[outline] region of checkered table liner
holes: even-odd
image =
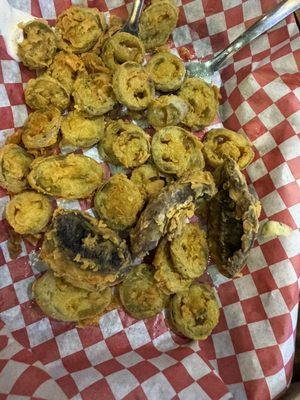
[[[30,285],[41,271],[35,268],[37,253],[28,243],[22,243],[22,254],[15,260],[10,259],[7,248],[8,232],[7,223],[2,215],[5,205],[9,199],[6,192],[0,189],[0,330],[0,399],[120,399],[179,400],[274,399],[286,389],[291,379],[299,295],[300,259],[300,131],[300,77],[299,73],[300,55],[299,31],[292,16],[239,53],[221,73],[222,87],[222,101],[219,120],[215,121],[215,126],[222,120],[226,127],[247,134],[255,148],[255,159],[247,169],[246,176],[251,189],[256,192],[263,205],[262,221],[270,219],[286,223],[294,229],[290,236],[255,242],[242,277],[233,280],[222,277],[214,266],[209,267],[210,278],[216,287],[221,308],[221,320],[207,341],[191,342],[176,336],[168,330],[163,314],[145,321],[136,321],[120,310],[111,311],[101,318],[97,327],[78,329],[72,324],[61,323],[45,317],[31,299]],[[277,2],[272,0],[179,0],[180,12],[179,21],[170,44],[174,52],[185,55],[188,48],[191,58],[203,59],[222,49]],[[6,52],[3,38],[0,36],[0,142],[22,125],[27,114],[23,93],[24,85],[34,74],[11,59]],[[53,21],[58,13],[70,5],[69,0],[9,0],[11,4],[33,14]],[[126,18],[132,2],[120,0],[89,0],[88,5]],[[83,202],[74,202],[71,206],[85,209],[89,206]]]

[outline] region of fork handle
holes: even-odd
[[[140,17],[144,3],[144,0],[134,0],[133,5],[133,7],[130,16],[125,25],[123,28],[123,31],[134,32],[136,35],[138,32],[138,26]]]
[[[284,19],[289,15],[295,11],[300,8],[300,0],[285,0],[280,3],[267,14],[254,24],[236,39],[225,49],[220,53],[215,56],[211,61],[211,67],[213,71],[219,70],[224,63],[225,63],[227,59],[253,40],[271,28]]]

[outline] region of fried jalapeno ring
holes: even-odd
[[[178,90],[182,84],[184,80],[186,74],[186,70],[183,61],[178,57],[171,53],[164,51],[166,52],[160,52],[156,54],[151,58],[146,67],[154,83],[156,89],[165,92],[170,92]]]
[[[55,211],[51,229],[46,234],[43,243],[40,255],[41,260],[45,261],[54,272],[56,276],[64,278],[68,282],[77,287],[92,291],[96,291],[117,284],[128,271],[131,259],[126,242],[119,237],[117,233],[108,228],[102,221],[99,221],[88,214],[80,211],[68,211],[59,209]]]
[[[113,87],[118,101],[126,106],[131,110],[142,110],[148,107],[149,104],[154,97],[154,87],[153,83],[144,67],[134,62],[129,61],[117,67],[113,77]]]
[[[60,321],[79,321],[96,316],[98,314],[103,312],[110,303],[112,299],[112,292],[111,288],[107,288],[101,291],[97,291],[91,292],[87,290],[74,287],[71,284],[60,278],[56,277],[52,271],[48,271],[37,279],[32,286],[33,294],[37,304],[46,315]]]
[[[94,199],[94,206],[100,218],[111,228],[117,230],[123,230],[132,226],[136,221],[139,213],[143,207],[145,199],[138,187],[123,174],[116,174],[103,184],[103,185],[96,193]]]
[[[163,128],[155,133],[152,140],[152,153],[153,161],[159,169],[161,171],[168,174],[173,174],[180,176],[189,169],[196,167],[199,169],[204,169],[204,159],[201,151],[203,146],[199,139],[191,133],[177,126],[172,126],[170,127]]]
[[[102,73],[90,74],[92,75],[83,74],[78,77],[75,82],[73,95],[75,103],[75,109],[78,111],[83,113],[87,116],[93,117],[102,115],[113,109],[113,108],[116,103],[115,95],[113,91],[111,74]]]
[[[188,111],[188,106],[187,102],[178,96],[172,95],[166,95],[153,100],[150,104],[147,113],[147,117],[148,121],[151,125],[157,129],[162,128],[168,126],[172,126],[177,125],[183,120],[186,115]]]
[[[108,123],[104,134],[101,140],[99,150],[101,156],[107,161],[115,165],[121,165],[127,168],[133,168],[141,165],[146,162],[150,155],[150,138],[143,129],[131,123],[121,120],[113,121]]]
[[[168,1],[160,1],[153,3],[149,6],[142,12],[139,24],[139,36],[144,44],[146,50],[148,51],[153,50],[158,47],[164,45],[167,41],[170,35],[176,26],[178,18],[179,12],[177,7],[172,3]]]
[[[45,110],[37,110],[30,114],[24,125],[22,129],[22,141],[27,149],[39,149],[47,147],[54,145],[57,141],[58,133],[60,128],[61,120],[61,114],[59,110],[53,107]]]
[[[73,90],[73,87],[77,74],[81,72],[85,72],[85,67],[83,62],[80,57],[76,55],[71,53],[67,53],[63,51],[59,51],[55,56],[52,63],[48,69],[46,74],[55,79],[66,89],[69,94],[71,94]]]
[[[44,231],[51,218],[53,210],[52,209],[51,203],[47,196],[33,191],[25,191],[14,196],[9,202],[6,207],[6,217],[9,224],[13,227],[14,231],[20,234],[30,234],[34,235]]]
[[[121,301],[126,311],[133,317],[137,319],[143,319],[152,317],[159,313],[165,307],[168,297],[164,293],[160,291],[155,282],[153,275],[153,269],[149,266],[145,264],[142,264],[135,267],[131,270],[119,287],[119,293]]]
[[[27,176],[30,170],[30,166],[33,160],[33,156],[28,153],[21,147],[15,144],[8,144],[0,149],[0,185],[7,190],[12,193],[18,193],[29,187],[28,186]]]
[[[189,109],[187,114],[183,121],[183,123],[192,129],[196,130],[208,125],[213,122],[217,114],[219,103],[220,94],[219,93],[219,89],[215,86],[211,86],[201,79],[197,78],[187,78],[184,82],[178,94],[181,97],[189,103]]]
[[[67,199],[77,199],[86,198],[92,195],[95,190],[101,185],[103,178],[103,170],[100,164],[87,156],[76,154],[68,154],[35,159],[31,166],[31,171],[28,177],[28,182],[32,188],[42,193]]]
[[[206,239],[206,235],[204,231],[200,229],[198,225],[190,223],[184,226],[181,233],[173,239],[173,240],[170,244],[170,252],[174,267],[183,277],[194,279],[200,277],[204,272],[207,266],[208,258],[208,247]]]
[[[69,93],[67,91],[57,80],[50,77],[51,76],[43,75],[37,78],[29,80],[29,81],[25,89],[25,102],[31,109],[36,110],[42,110],[50,107],[54,107],[62,111],[66,109],[69,105],[70,99]]]
[[[205,340],[210,335],[212,331],[218,323],[219,319],[219,307],[213,290],[209,285],[199,284],[193,284],[190,288],[185,291],[178,293],[171,299],[169,308],[170,312],[170,317],[171,323],[178,332],[191,339],[198,340]]]
[[[250,143],[246,137],[231,130],[220,128],[222,129],[213,129],[206,133],[204,141],[203,153],[206,161],[209,166],[215,168],[221,166],[226,158],[229,157],[238,163],[239,169],[244,169],[250,164],[254,157],[254,153]]]
[[[243,269],[250,251],[259,229],[259,223],[258,219],[260,214],[261,208],[260,202],[249,192],[245,178],[241,172],[237,163],[231,159],[226,159],[223,164],[217,172],[219,184],[219,193],[209,202],[208,235],[208,240],[211,257],[223,275],[233,277]]]
[[[73,146],[87,148],[92,146],[99,142],[104,133],[104,118],[100,117],[92,119],[88,119],[76,111],[71,111],[68,115],[63,118],[61,126],[61,130],[64,144],[70,144]]]
[[[132,171],[131,179],[135,184],[139,186],[140,190],[145,194],[145,197],[155,197],[161,190],[166,184],[166,178],[161,173],[154,165],[150,164],[144,164],[137,168]]]
[[[95,8],[89,8],[72,6],[59,15],[56,23],[55,30],[58,40],[58,46],[59,48],[68,52],[81,53],[91,50],[104,36],[104,32],[106,28],[106,23],[103,14]]]
[[[139,64],[142,64],[144,60],[145,52],[143,44],[139,38],[129,33],[125,32],[118,32],[107,40],[104,45],[102,51],[102,57],[104,62],[109,69],[115,70],[117,66],[129,61],[135,62]]]
[[[25,24],[21,24],[20,26],[23,31],[24,40],[18,44],[18,56],[25,66],[31,69],[47,68],[51,63],[57,49],[56,36],[54,32],[47,22],[43,20],[36,19]]]
[[[98,55],[93,52],[88,52],[86,53],[81,54],[81,58],[84,64],[86,70],[89,74],[100,73],[110,73],[110,69],[106,67],[103,61]]]

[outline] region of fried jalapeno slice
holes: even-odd
[[[92,146],[99,142],[104,133],[104,117],[98,117],[91,119],[87,118],[78,112],[76,111],[72,111],[63,118],[61,126],[61,130],[64,144],[71,144],[72,146],[79,147],[87,148]]]
[[[139,24],[139,36],[144,44],[146,50],[148,51],[153,50],[158,47],[164,45],[167,41],[170,35],[176,26],[178,18],[179,13],[178,9],[175,4],[169,1],[160,1],[158,2],[154,2],[149,6],[142,12]]]
[[[7,190],[12,193],[18,193],[29,187],[28,186],[27,176],[30,170],[30,166],[34,158],[25,150],[21,147],[15,144],[8,144],[0,149],[0,185]]]
[[[241,172],[237,163],[231,159],[226,159],[223,164],[217,172],[219,184],[219,192],[212,199],[209,204],[208,233],[208,240],[210,253],[220,272],[229,277],[234,277],[237,273],[241,271],[245,264],[251,248],[258,232],[259,227],[259,223],[258,219],[260,214],[261,208],[260,202],[249,192],[245,178]]]
[[[23,31],[24,40],[18,44],[18,56],[24,65],[31,69],[40,69],[49,67],[56,52],[57,47],[56,40],[56,36],[54,32],[47,22],[43,20],[36,19],[25,24],[21,24],[20,26]]]
[[[105,65],[103,61],[96,53],[92,52],[89,52],[81,54],[81,58],[84,64],[86,70],[89,74],[100,73],[110,73],[110,71]]]
[[[254,157],[254,153],[250,143],[246,137],[233,131],[222,128],[220,129],[213,129],[206,133],[204,141],[203,153],[206,161],[209,166],[213,168],[221,166],[226,158],[230,157],[237,162],[240,169],[244,169],[250,164]]]
[[[197,78],[187,78],[184,82],[178,94],[181,97],[189,103],[189,109],[183,121],[185,125],[194,130],[199,129],[212,123],[216,117],[219,104],[219,89],[215,86],[208,85],[204,80]]]
[[[53,210],[52,209],[51,203],[47,196],[33,191],[25,191],[14,196],[9,202],[6,207],[6,217],[10,225],[13,227],[14,231],[20,234],[29,234],[34,235],[44,231],[51,218]]]
[[[100,164],[86,156],[78,154],[63,155],[51,156],[43,158],[38,158],[33,161],[28,178],[29,183],[32,188],[42,193],[67,199],[77,199],[86,198],[92,195],[95,190],[101,185],[103,178],[103,170]]]
[[[46,234],[43,243],[40,255],[41,260],[46,262],[50,268],[54,271],[55,275],[64,279],[74,286],[91,291],[97,291],[117,283],[128,272],[128,268],[131,262],[131,258],[125,241],[120,238],[117,233],[108,228],[102,221],[99,221],[88,214],[80,211],[69,211],[58,209],[54,215],[51,229]]]
[[[144,60],[145,52],[143,44],[139,38],[129,33],[125,32],[118,32],[107,40],[104,45],[102,51],[102,56],[103,60],[107,67],[113,70],[118,66],[128,61],[135,62],[139,64],[142,64]]]
[[[107,124],[105,132],[101,140],[99,148],[100,155],[107,161],[115,165],[121,165],[127,168],[134,168],[145,163],[150,156],[150,138],[143,129],[134,124],[121,120],[112,121]]]
[[[106,23],[103,14],[95,8],[89,8],[72,6],[59,15],[56,23],[55,30],[58,40],[58,46],[59,48],[68,52],[81,53],[91,50],[97,43],[100,40],[104,37],[104,32],[106,28]]]
[[[141,110],[146,109],[151,101],[154,97],[154,85],[148,73],[144,67],[137,63],[128,61],[116,68],[113,78],[113,88],[118,101],[129,108],[131,110]]]
[[[219,319],[219,307],[213,290],[209,285],[199,284],[193,284],[186,290],[177,294],[171,298],[169,305],[171,323],[178,332],[191,339],[198,340],[205,340],[210,335],[212,331],[218,323]]]
[[[145,199],[138,186],[131,181],[123,174],[116,174],[103,184],[103,185],[96,193],[94,199],[94,206],[100,218],[111,228],[117,230],[123,230],[132,226],[136,221],[139,213],[143,207]]]
[[[147,69],[154,83],[156,89],[165,92],[170,92],[178,90],[182,84],[184,80],[186,74],[186,70],[183,61],[178,57],[171,53],[165,51],[156,53],[150,60],[146,66],[146,70]]]
[[[168,126],[172,126],[177,125],[183,120],[186,115],[188,111],[188,105],[186,101],[178,96],[172,95],[166,95],[153,100],[150,104],[147,111],[147,117],[148,121],[151,125],[157,129],[162,128]]]
[[[54,107],[62,111],[66,109],[69,106],[70,98],[68,91],[59,83],[59,81],[46,75],[43,75],[37,78],[29,80],[29,81],[25,89],[25,102],[31,109],[36,110],[41,110],[49,108]]]
[[[163,293],[157,286],[154,279],[154,271],[149,265],[141,264],[131,270],[119,287],[119,293],[121,301],[126,311],[133,317],[137,319],[144,319],[152,317],[161,312],[165,306],[168,299],[168,296]]]
[[[22,129],[22,141],[27,149],[39,149],[51,146],[57,142],[58,134],[60,128],[61,120],[61,114],[59,110],[53,107],[43,110],[38,110],[31,113],[25,123]]]
[[[155,133],[152,140],[152,153],[153,161],[159,169],[161,171],[168,174],[173,174],[180,176],[189,169],[193,168],[204,169],[204,159],[202,153],[202,144],[196,136],[189,132],[177,126],[172,126],[170,127],[163,128]]]
[[[110,303],[112,298],[112,291],[110,287],[103,290],[91,292],[87,290],[75,287],[63,279],[56,277],[52,271],[48,271],[40,277],[34,282],[32,290],[36,302],[43,312],[50,317],[62,321],[79,321],[96,316],[98,314],[103,312]]]
[[[116,103],[115,95],[112,86],[112,78],[110,74],[104,73],[97,73],[89,75],[87,74],[82,74],[75,80],[73,95],[75,103],[75,109],[80,112],[81,112],[87,116],[93,117],[102,115],[113,109],[113,108]]]
[[[162,174],[157,168],[157,167],[151,164],[145,164],[133,170],[130,178],[135,184],[139,186],[140,190],[145,194],[145,197],[154,197],[159,194],[161,190],[166,184],[166,178]]]

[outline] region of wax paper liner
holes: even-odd
[[[111,311],[101,318],[97,327],[76,330],[73,324],[60,323],[45,317],[31,299],[30,286],[38,273],[37,254],[28,243],[23,244],[23,253],[15,260],[10,260],[7,249],[8,229],[4,216],[0,222],[0,314],[2,321],[0,335],[0,388],[1,398],[22,399],[145,399],[154,400],[185,399],[273,399],[286,389],[291,379],[299,292],[300,258],[300,205],[299,74],[299,34],[293,15],[271,31],[237,54],[231,64],[222,71],[222,101],[220,116],[226,127],[246,133],[255,146],[255,159],[245,172],[251,189],[256,192],[263,205],[262,220],[271,219],[289,224],[293,230],[290,236],[255,243],[242,277],[234,280],[223,278],[212,265],[208,271],[217,290],[221,308],[221,316],[219,324],[207,340],[190,342],[172,334],[166,325],[163,314],[145,321],[135,321],[120,310]],[[184,57],[204,58],[222,49],[260,16],[275,5],[275,1],[242,0],[178,1],[180,8],[179,22],[170,45]],[[34,74],[8,57],[1,37],[0,102],[0,133],[2,140],[16,128],[22,126],[27,114],[23,94],[24,85]],[[70,5],[68,0],[11,0],[10,3],[39,17],[54,20],[57,14]],[[111,11],[126,19],[130,3],[118,0],[87,2],[103,11]],[[1,214],[9,198],[6,192],[0,191]],[[87,203],[75,201],[64,206],[87,208]],[[95,149],[86,153],[94,157]]]

